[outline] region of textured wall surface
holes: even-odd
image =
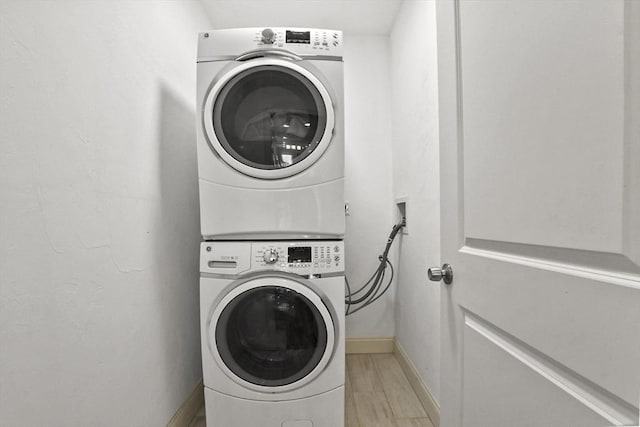
[[[350,204],[351,215],[346,217],[346,233],[345,240],[347,267],[347,275],[353,288],[360,287],[377,268],[379,255],[383,252],[388,235],[396,219],[394,215],[391,152],[391,102],[389,64],[389,38],[385,36],[354,36],[347,34],[345,38],[345,115],[346,127],[345,198]],[[372,305],[347,318],[347,336],[352,337],[385,337],[394,335],[394,286],[387,294]],[[395,251],[391,260],[395,263]]]
[[[440,285],[427,280],[426,267],[440,265],[439,192],[438,101],[436,37],[435,2],[424,0],[405,0],[397,17],[391,36],[391,70],[393,125],[393,176],[395,198],[406,197],[408,235],[402,236],[400,251],[400,267],[395,309],[396,337],[415,365],[424,381],[437,398],[439,394],[440,372],[440,321]]]
[[[194,119],[196,32],[210,27],[199,2],[193,1],[3,1],[0,8],[0,425],[13,427],[58,426],[164,426],[201,377],[198,311],[198,250],[199,234]]]

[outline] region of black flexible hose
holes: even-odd
[[[351,304],[358,304],[366,300],[371,294],[376,287],[381,278],[384,274],[384,268],[379,267],[376,273],[376,278],[371,286],[364,295],[354,300],[351,300]]]
[[[384,272],[386,268],[386,262],[388,253],[392,242],[395,237],[401,226],[395,225],[390,235],[385,248],[383,255],[379,256],[380,263],[374,274],[375,278],[373,283],[368,290],[364,295],[354,300],[351,300],[351,305],[361,303],[367,300],[370,296],[379,286],[380,281],[383,280]],[[371,281],[370,279],[365,286]],[[350,296],[353,297],[353,294]]]
[[[404,220],[394,226],[388,238],[383,254],[379,256],[380,263],[374,272],[364,285],[352,293],[350,286],[345,276],[345,284],[347,288],[347,295],[345,300],[346,308],[346,315],[352,314],[362,309],[379,299],[389,288],[392,282],[394,274],[392,263],[388,259],[388,254],[392,244],[399,231],[405,226]],[[387,264],[391,269],[391,277],[383,290],[379,293],[384,281]],[[365,293],[354,300],[354,296],[367,289]],[[352,311],[351,307],[357,304],[363,304]]]
[[[376,295],[375,294],[367,301],[362,305],[351,311],[347,314],[352,314],[357,312],[365,308],[377,300],[384,295],[391,286],[394,275],[394,269],[392,263],[389,261],[387,261],[391,271],[391,276],[384,289],[380,294]]]

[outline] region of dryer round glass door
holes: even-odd
[[[334,335],[332,318],[319,296],[305,286],[288,279],[268,279],[262,278],[258,287],[255,282],[234,289],[225,297],[212,318],[210,325],[215,344],[214,352],[223,364],[228,375],[237,382],[254,389],[274,391],[283,391],[301,386],[321,372],[332,356]]]
[[[226,74],[213,85],[206,99],[203,118],[207,135],[217,153],[231,166],[242,173],[258,178],[273,179],[288,177],[304,170],[318,160],[331,141],[334,123],[334,116],[331,99],[326,89],[313,73],[290,61],[271,58],[260,58],[243,63]]]

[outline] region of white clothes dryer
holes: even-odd
[[[342,31],[290,28],[248,28],[211,31],[199,34],[197,68],[197,134],[199,183],[201,214],[201,234],[205,240],[331,239],[344,237],[344,149]]]
[[[203,242],[201,248],[201,269],[200,292],[202,354],[207,427],[244,427],[248,426],[273,427],[344,427],[345,339],[344,273],[344,247],[342,241],[312,241],[278,242]]]

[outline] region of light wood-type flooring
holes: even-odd
[[[346,356],[347,365],[346,388],[345,427],[434,427],[430,421],[396,359],[392,354],[355,354]],[[191,422],[189,427],[207,427],[203,407]]]

